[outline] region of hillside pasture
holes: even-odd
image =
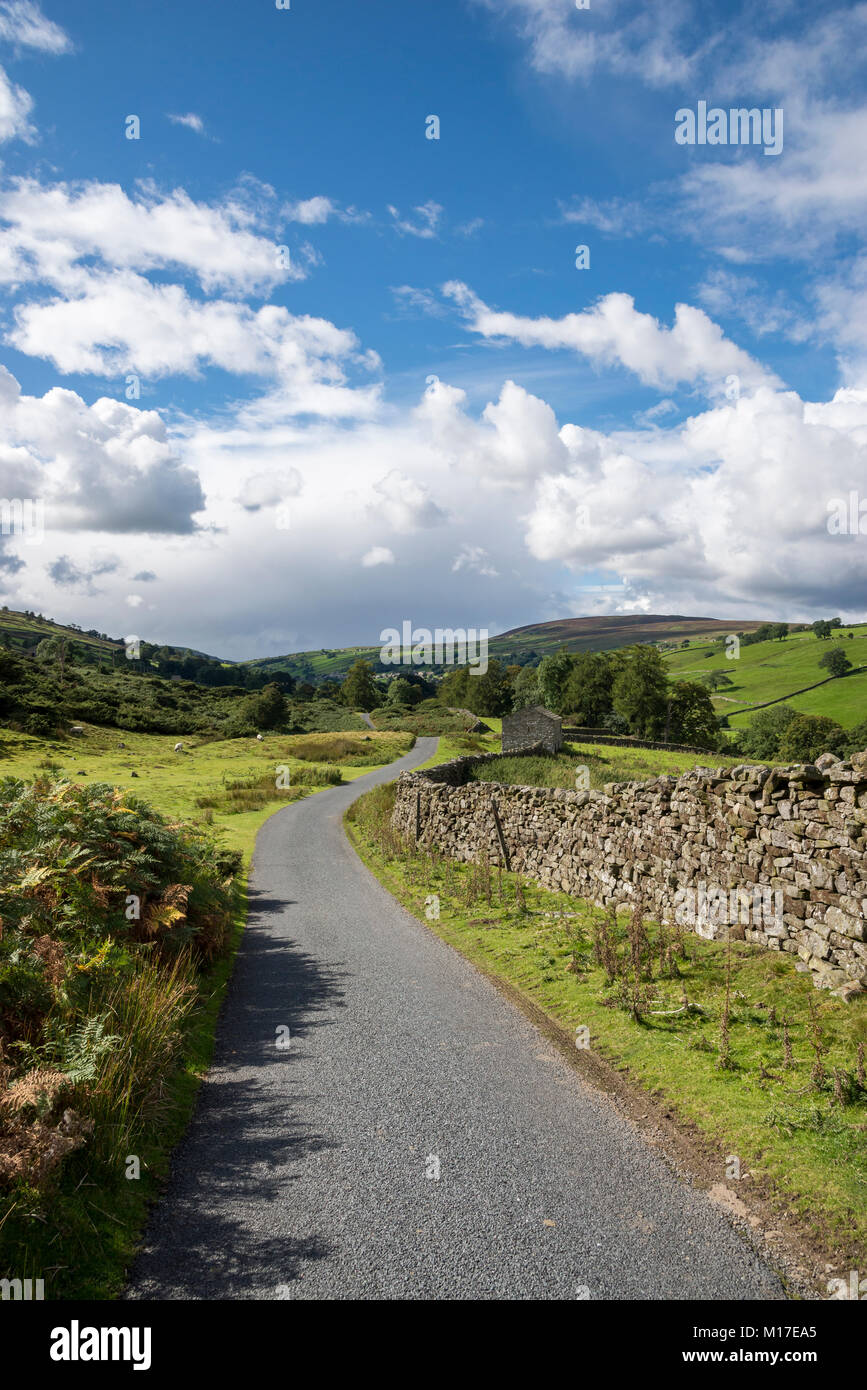
[[[664,656],[671,679],[700,682],[703,676],[722,671],[733,683],[711,694],[716,713],[730,717],[732,727],[743,727],[750,723],[752,708],[783,699],[800,712],[831,717],[847,729],[867,718],[867,625],[837,629],[833,638],[821,641],[810,632],[798,632],[781,639],[741,646],[737,659],[727,658],[725,644],[700,643]],[[825,680],[830,673],[819,664],[822,656],[837,646],[843,650],[857,670],[795,697],[791,693]]]

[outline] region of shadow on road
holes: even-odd
[[[273,1276],[276,1268],[287,1285],[302,1276],[305,1264],[331,1255],[334,1245],[317,1235],[297,1236],[292,1229],[292,1187],[300,1158],[337,1145],[335,1140],[315,1132],[299,1118],[317,1109],[293,1082],[293,1063],[304,1055],[305,1039],[327,1019],[327,1011],[342,1007],[345,970],[324,966],[285,938],[285,912],[292,903],[252,891],[247,927],[217,1029],[213,1066],[202,1085],[192,1123],[174,1153],[166,1192],[152,1214],[141,1250],[131,1271],[125,1299],[171,1298],[230,1299],[284,1297]],[[278,1046],[280,1026],[289,1027],[288,1046]]]

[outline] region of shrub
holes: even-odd
[[[69,1153],[87,1143],[103,1158],[115,1157],[155,1115],[182,1047],[184,1021],[198,996],[198,971],[225,949],[236,903],[231,878],[241,865],[237,853],[218,849],[201,829],[170,823],[140,799],[106,785],[81,786],[41,779],[30,785],[7,777],[0,788],[0,1180],[43,1184]]]
[[[783,703],[757,712],[746,729],[738,733],[739,747],[747,757],[763,761],[774,761],[778,756],[782,739],[789,726],[797,716],[797,711]]]
[[[800,714],[788,724],[780,745],[780,756],[784,761],[799,762],[812,762],[824,752],[838,754],[844,751],[847,741],[847,735],[840,725],[830,718]]]

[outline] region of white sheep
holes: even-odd
[[[183,742],[177,742],[174,747],[174,751],[177,753],[183,751]]]
[[[264,741],[263,739],[263,735],[260,733],[256,735],[256,740],[259,741]]]

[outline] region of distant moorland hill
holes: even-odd
[[[543,657],[563,647],[572,652],[591,650],[609,650],[635,643],[672,642],[753,630],[761,626],[758,621],[641,614],[570,618],[519,627],[489,638],[489,655],[507,664],[535,664]],[[246,664],[263,671],[284,671],[301,680],[340,679],[357,659],[362,658],[378,669],[380,648],[376,646],[358,646],[346,648],[324,649],[255,660]]]

